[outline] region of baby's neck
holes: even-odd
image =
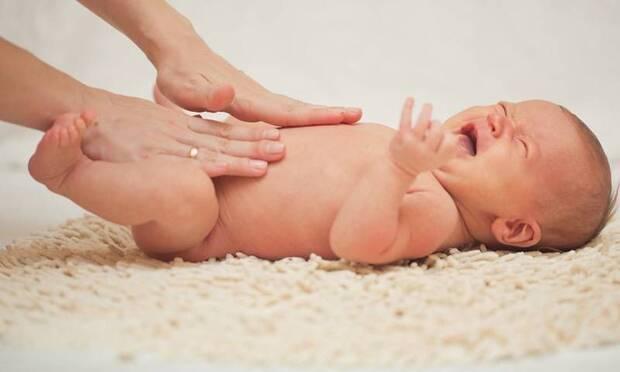
[[[470,232],[470,231],[466,223],[460,208],[456,202],[455,203],[459,212],[458,217],[459,219],[454,230],[446,240],[440,247],[439,251],[443,251],[452,248],[459,248],[464,246],[468,246],[472,244],[477,242]]]

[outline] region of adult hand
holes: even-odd
[[[188,45],[177,45],[176,49],[160,59],[156,66],[158,72],[156,86],[164,96],[182,108],[195,112],[208,111],[212,112],[224,111],[243,121],[250,122],[262,121],[280,126],[298,126],[345,123],[350,124],[357,122],[361,118],[362,112],[359,108],[331,107],[310,104],[271,92],[229,63],[210,49],[199,37],[183,42]]]
[[[83,106],[93,111],[96,116],[96,124],[89,128],[85,134],[83,149],[86,155],[93,159],[121,162],[136,160],[163,154],[188,158],[192,147],[198,148],[197,159],[201,161],[207,174],[212,177],[224,175],[259,176],[265,174],[267,162],[280,160],[284,155],[284,145],[278,142],[279,130],[265,126],[241,126],[193,117],[142,99],[117,95],[98,90],[92,90],[87,96]]]
[[[104,1],[90,0],[78,0],[84,5],[129,37],[134,43],[140,47],[158,71],[156,84],[163,95],[182,108],[195,112],[210,111],[225,111],[239,119],[248,122],[261,121],[280,126],[297,126],[321,124],[356,123],[361,117],[361,110],[356,108],[332,107],[308,104],[282,95],[272,93],[234,67],[210,49],[195,31],[190,21],[163,0],[108,0]]]

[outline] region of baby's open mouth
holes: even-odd
[[[477,152],[477,135],[475,126],[472,124],[467,124],[461,127],[459,139],[459,143],[462,147],[466,149],[467,153],[472,156],[475,156]]]

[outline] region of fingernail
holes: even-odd
[[[279,137],[279,130],[275,129],[269,129],[264,131],[264,138],[269,139],[278,139]]]
[[[262,170],[266,169],[267,165],[267,162],[260,160],[251,160],[250,163],[251,166],[256,169]]]
[[[282,143],[271,143],[267,145],[267,153],[273,154],[277,153],[281,153],[284,149],[285,145]]]
[[[361,110],[358,108],[347,108],[346,110],[347,112],[356,114],[360,112]]]

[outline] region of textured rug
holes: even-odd
[[[436,254],[422,260],[375,267],[313,257],[307,260],[292,258],[271,262],[240,254],[198,264],[179,261],[165,263],[150,259],[137,250],[127,229],[88,215],[46,232],[13,243],[0,252],[0,348],[28,350],[113,350],[123,361],[146,352],[176,359],[196,359],[235,364],[309,366],[390,366],[399,367],[439,365],[495,360],[620,342],[620,220],[617,216],[588,247],[565,253],[515,253],[486,251],[484,245],[468,251],[451,250],[449,254]]]

